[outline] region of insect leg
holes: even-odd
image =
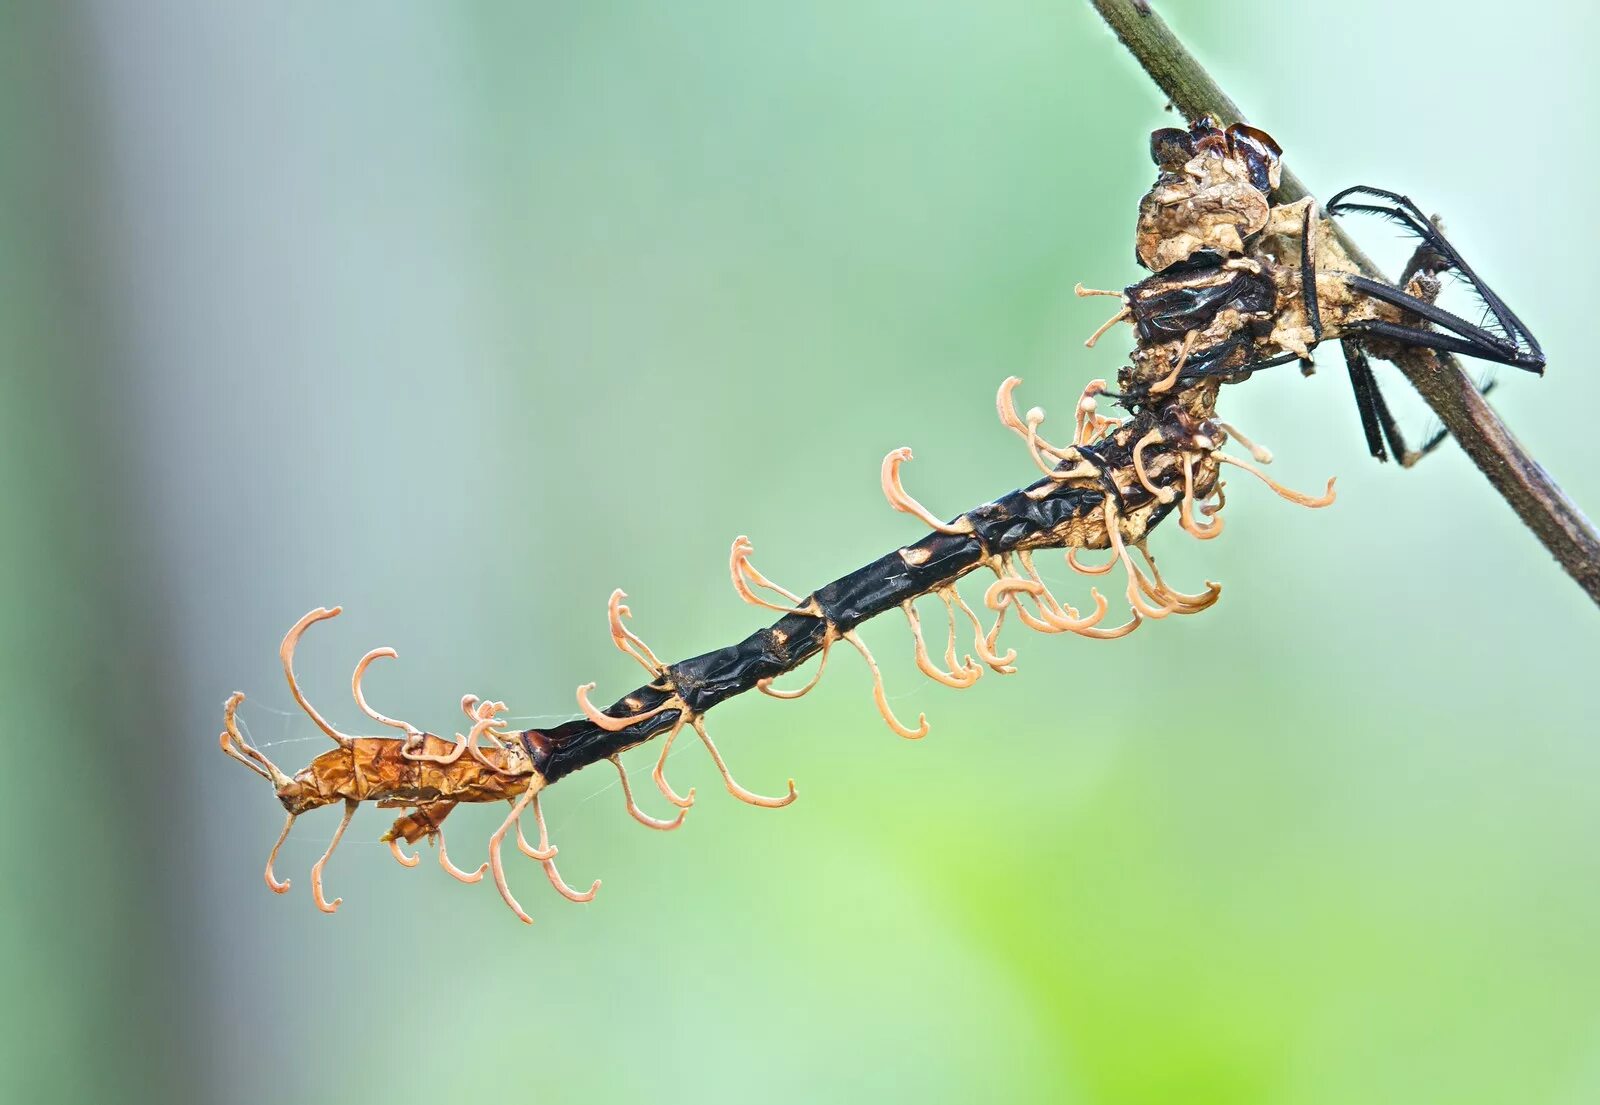
[[[1382,302],[1388,303],[1432,322],[1459,337],[1440,345],[1433,340],[1448,337],[1421,328],[1392,323],[1379,319],[1358,320],[1344,325],[1344,332],[1369,332],[1392,338],[1405,344],[1444,349],[1542,374],[1544,359],[1542,353],[1525,351],[1514,342],[1472,324],[1452,313],[1388,284],[1355,274],[1343,274],[1343,278],[1350,287]]]
[[[1315,223],[1313,217],[1313,203],[1307,202],[1302,227],[1301,289],[1302,303],[1308,324],[1314,335],[1313,345],[1320,343],[1322,336],[1319,298],[1316,280],[1315,247]]]
[[[1487,286],[1436,226],[1409,197],[1386,190],[1358,185],[1338,193],[1327,205],[1328,213],[1336,215],[1352,212],[1370,213],[1393,220],[1412,232],[1453,269],[1478,293],[1499,324],[1514,339],[1526,342],[1531,358],[1543,366],[1543,354],[1537,341],[1518,317],[1492,289]],[[1381,199],[1388,203],[1360,203],[1344,202],[1350,196]]]
[[[1398,462],[1406,465],[1409,454],[1402,437],[1380,389],[1365,352],[1353,341],[1342,341],[1342,345],[1351,382],[1371,455],[1380,461],[1385,461],[1389,458],[1384,445],[1385,439]]]
[[[1244,378],[1256,371],[1281,365],[1304,361],[1298,353],[1287,353],[1268,358],[1251,361],[1241,365],[1227,365],[1224,354],[1236,346],[1238,342],[1231,342],[1206,356],[1206,362],[1198,368],[1189,367],[1179,379],[1180,383],[1208,377],[1235,377]]]
[[[1475,342],[1449,334],[1389,322],[1379,319],[1367,319],[1347,323],[1342,328],[1343,335],[1368,335],[1394,341],[1402,345],[1437,350],[1487,360],[1496,363],[1516,365],[1515,362]]]
[[[1408,456],[1403,466],[1409,467],[1438,448],[1450,435],[1447,429],[1441,427],[1431,435],[1415,453]],[[1486,397],[1493,392],[1499,381],[1490,380],[1477,388],[1480,396]]]

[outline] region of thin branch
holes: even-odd
[[[1407,349],[1394,360],[1396,365],[1515,513],[1595,603],[1600,605],[1600,533],[1512,434],[1451,356],[1420,349]],[[1223,125],[1246,120],[1246,116],[1149,6],[1136,0],[1091,0],[1094,7],[1173,105],[1191,122],[1207,114]],[[1372,278],[1383,279],[1383,274],[1336,223],[1332,231],[1349,256]],[[1311,194],[1293,173],[1285,168],[1278,196],[1287,203]]]

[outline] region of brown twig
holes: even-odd
[[[1451,356],[1420,349],[1406,349],[1394,362],[1510,507],[1594,602],[1600,605],[1600,533],[1506,427]],[[1191,121],[1207,114],[1224,126],[1247,118],[1155,12],[1138,0],[1090,0],[1097,11],[1177,110]],[[1384,275],[1339,226],[1332,230],[1350,257],[1371,277],[1382,279]],[[1290,170],[1284,169],[1278,196],[1289,203],[1311,193]]]

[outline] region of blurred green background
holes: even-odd
[[[274,647],[303,610],[341,602],[347,615],[308,635],[300,665],[313,700],[349,728],[348,671],[369,646],[400,649],[367,683],[379,709],[449,732],[469,690],[549,721],[593,678],[607,700],[639,679],[606,638],[605,596],[626,587],[641,635],[675,658],[739,639],[761,621],[726,585],[728,543],[747,532],[768,575],[806,591],[921,532],[882,503],[876,467],[889,447],[914,446],[909,486],[946,515],[1033,478],[991,407],[1005,374],[1063,421],[1084,381],[1120,364],[1128,334],[1082,349],[1107,307],[1071,291],[1132,281],[1131,227],[1163,101],[1083,3],[208,5],[151,2],[6,5],[0,35],[0,371],[4,372],[5,691],[12,752],[4,776],[0,1097],[7,1101],[139,1102],[1044,1100],[1112,1103],[1600,1101],[1600,744],[1591,707],[1600,648],[1596,613],[1452,447],[1411,473],[1369,461],[1336,352],[1310,381],[1288,370],[1227,393],[1226,415],[1272,446],[1291,485],[1342,477],[1334,509],[1306,513],[1237,481],[1223,540],[1199,546],[1174,529],[1153,542],[1175,584],[1224,581],[1220,605],[1111,643],[1015,635],[1022,673],[956,695],[915,675],[902,627],[869,625],[898,711],[932,720],[927,741],[899,741],[875,717],[862,667],[844,656],[805,702],[735,701],[710,720],[737,774],[757,790],[796,776],[802,800],[780,813],[736,804],[689,741],[672,770],[703,797],[679,834],[642,831],[600,770],[565,780],[545,803],[569,881],[607,883],[591,906],[559,900],[534,865],[513,861],[512,881],[539,923],[520,926],[492,890],[393,864],[365,810],[327,871],[337,917],[312,909],[308,873],[337,818],[305,818],[279,864],[295,889],[274,898],[259,872],[282,815],[266,786],[216,753],[222,698],[240,687],[251,732],[291,771],[325,745],[287,696]],[[1577,501],[1600,510],[1594,408],[1594,9],[1589,3],[1169,2],[1157,4],[1320,195],[1356,181],[1403,189],[1446,216],[1458,243],[1544,340],[1549,376],[1507,379],[1496,401]],[[498,813],[471,810],[452,821],[455,859],[474,865]],[[1357,232],[1392,267],[1410,249],[1383,223]]]

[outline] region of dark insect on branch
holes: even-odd
[[[1454,439],[1532,534],[1596,604],[1600,606],[1600,532],[1518,440],[1484,399],[1490,387],[1474,383],[1460,368],[1448,347],[1402,344],[1393,345],[1394,364],[1437,416],[1444,429],[1413,453],[1395,449],[1402,464],[1413,463],[1448,436]],[[1091,0],[1093,7],[1176,110],[1189,120],[1211,117],[1226,122],[1241,122],[1247,117],[1149,5],[1139,0]],[[1364,276],[1380,280],[1383,274],[1335,224],[1328,229],[1344,253]],[[1290,172],[1284,169],[1276,197],[1285,202],[1306,198],[1310,191]],[[1416,270],[1409,270],[1398,284],[1407,286]]]
[[[509,888],[502,856],[508,835],[569,900],[587,901],[600,884],[578,892],[560,875],[539,802],[545,790],[578,769],[606,761],[620,773],[626,811],[649,830],[669,831],[682,825],[697,796],[678,794],[664,774],[668,753],[687,728],[701,741],[735,799],[773,809],[796,800],[795,785],[769,797],[738,783],[707,728],[706,717],[720,702],[752,690],[785,700],[808,693],[841,643],[860,655],[871,675],[875,707],[893,734],[919,740],[930,731],[925,715],[910,724],[891,709],[878,661],[860,634],[867,621],[899,611],[911,635],[915,664],[929,679],[960,690],[985,673],[1014,674],[1017,653],[1001,640],[1009,616],[1033,632],[1105,640],[1128,636],[1146,621],[1203,612],[1220,597],[1217,583],[1193,593],[1174,589],[1159,572],[1147,542],[1157,526],[1176,513],[1179,529],[1203,541],[1223,532],[1223,469],[1247,472],[1289,502],[1316,509],[1334,502],[1332,479],[1320,496],[1289,490],[1261,471],[1272,455],[1215,414],[1220,390],[1275,365],[1308,361],[1317,343],[1335,338],[1355,352],[1350,367],[1361,419],[1374,449],[1406,453],[1365,362],[1410,347],[1447,348],[1534,370],[1544,363],[1534,338],[1424,219],[1431,253],[1478,288],[1504,333],[1497,335],[1433,306],[1434,274],[1418,271],[1403,288],[1364,278],[1310,202],[1272,203],[1280,178],[1279,149],[1263,131],[1202,120],[1189,129],[1156,131],[1150,147],[1160,174],[1139,208],[1136,253],[1151,275],[1121,291],[1077,291],[1116,298],[1120,308],[1088,343],[1126,321],[1137,342],[1113,392],[1099,379],[1084,388],[1066,442],[1045,437],[1043,410],[1015,408],[1016,377],[1002,382],[996,398],[1000,423],[1020,439],[1042,478],[943,522],[903,485],[910,449],[892,450],[879,472],[887,501],[932,531],[803,596],[766,577],[752,562],[753,545],[742,535],[733,543],[728,570],[737,595],[780,616],[736,645],[668,664],[629,627],[630,610],[617,590],[607,604],[610,637],[647,675],[643,684],[604,709],[590,701],[593,683],[576,688],[577,718],[553,727],[514,731],[503,725],[504,703],[467,696],[461,703],[467,730],[449,741],[382,714],[368,703],[361,684],[368,666],[394,650],[371,651],[355,665],[351,690],[362,713],[398,736],[351,736],[335,730],[302,695],[292,661],[304,630],[339,610],[314,609],[289,630],[280,652],[294,699],[335,745],[291,778],[244,739],[235,720],[240,693],[226,705],[221,748],[270,782],[289,817],[267,863],[266,882],[283,893],[272,863],[293,822],[307,810],[342,803],[345,816],[312,873],[313,901],[327,913],[339,906],[322,893],[323,870],[357,806],[366,801],[405,811],[384,836],[403,865],[418,862],[401,844],[436,839],[440,865],[457,880],[476,883],[487,871],[518,918],[531,920]],[[455,866],[444,851],[443,822],[458,804],[503,801],[511,809],[489,841],[487,862],[471,873]],[[1075,572],[1096,577],[1121,567],[1126,617],[1111,617],[1112,602],[1093,586],[1083,607],[1046,586],[1034,558],[1060,552]],[[639,808],[620,754],[660,736],[663,743],[652,777],[673,816],[657,817]],[[936,598],[945,609],[943,649],[928,641],[916,601]],[[967,576],[992,574],[977,609],[958,589]],[[814,658],[818,669],[796,688],[775,685]],[[1082,550],[1110,550],[1111,562],[1090,568],[1076,558]],[[520,820],[532,810],[538,844],[527,842]],[[1101,414],[1100,399],[1116,399],[1124,415]],[[1251,459],[1224,451],[1235,441]]]

